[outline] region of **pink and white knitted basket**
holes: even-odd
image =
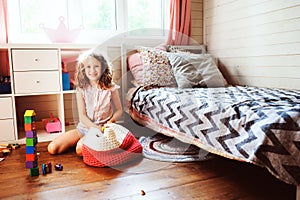
[[[88,165],[98,167],[113,166],[120,165],[124,163],[134,159],[142,155],[142,147],[138,140],[134,136],[129,130],[122,126],[117,124],[111,124],[110,127],[105,129],[104,133],[102,133],[97,129],[90,129],[90,130],[83,139],[83,148],[82,146],[83,161]]]

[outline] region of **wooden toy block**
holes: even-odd
[[[48,169],[47,173],[51,173],[52,171],[52,163],[50,162],[47,163],[48,166],[47,171]]]
[[[17,144],[11,144],[11,147],[14,149],[20,148],[20,145],[16,143]]]
[[[30,176],[39,176],[39,168],[37,167],[33,168],[30,168]]]
[[[2,155],[4,155],[4,156],[12,151],[8,148],[4,148],[6,149],[1,149]]]
[[[36,121],[35,116],[24,116],[24,124],[30,124],[35,122]]]
[[[42,171],[43,175],[48,174],[46,173],[51,173],[52,171],[52,166],[51,162],[46,163],[48,164],[42,164]]]
[[[36,114],[34,110],[26,110],[24,114],[24,117],[29,117],[36,116]]]
[[[26,131],[26,138],[35,138],[37,135],[36,130],[29,130],[31,131]]]
[[[48,166],[47,164],[42,164],[42,173],[43,175],[47,174],[47,170]]]
[[[33,161],[26,161],[26,168],[34,168],[38,166],[38,164],[37,160]]]
[[[36,153],[36,149],[35,146],[26,146],[26,154],[35,154]]]
[[[37,155],[35,154],[26,154],[26,161],[37,161]]]
[[[37,137],[33,138],[26,138],[26,146],[35,146],[38,142]]]
[[[29,131],[36,130],[36,125],[34,121],[33,123],[29,124],[24,124],[24,129],[25,131]]]
[[[11,145],[7,143],[2,143],[1,145],[0,143],[0,148],[9,148]]]

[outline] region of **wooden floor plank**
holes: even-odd
[[[288,185],[277,179],[264,169],[256,166],[219,157],[207,161],[184,163],[172,163],[155,161],[144,158],[141,158],[125,165],[113,168],[99,168],[87,166],[75,153],[72,149],[67,153],[60,155],[50,155],[47,151],[47,142],[38,143],[39,161],[39,167],[44,163],[51,161],[52,165],[60,162],[64,167],[63,171],[54,171],[49,174],[32,177],[29,176],[29,170],[25,168],[25,147],[23,146],[19,149],[14,150],[8,155],[4,161],[0,162],[0,180],[1,186],[0,199],[220,199],[224,200],[229,199],[238,199],[253,200],[262,199],[266,200],[271,199],[277,199],[294,200],[296,187]],[[143,189],[145,195],[140,194]]]

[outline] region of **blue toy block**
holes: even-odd
[[[35,153],[36,149],[35,146],[26,146],[26,154],[35,154],[36,152]]]
[[[42,173],[43,175],[47,174],[47,168],[48,168],[47,164],[42,164]]]

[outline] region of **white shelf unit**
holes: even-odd
[[[21,45],[14,44],[10,45],[4,45],[0,46],[0,76],[10,76],[11,92],[5,94],[0,92],[0,126],[2,130],[0,133],[0,143],[6,143],[17,142],[22,143],[25,141],[24,122],[23,118],[25,110],[30,109],[35,110],[36,114],[37,134],[40,141],[48,141],[53,139],[58,133],[47,133],[43,127],[42,119],[50,117],[50,112],[55,117],[59,118],[62,125],[62,132],[75,127],[74,125],[78,119],[75,94],[74,90],[67,91],[63,90],[62,71],[61,65],[62,61],[67,62],[65,65],[69,73],[70,79],[74,78],[76,59],[80,53],[94,47],[91,45],[54,44],[19,44]]]

